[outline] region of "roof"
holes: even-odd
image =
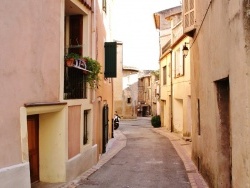
[[[171,24],[164,19],[168,19],[172,16],[182,13],[182,6],[177,6],[175,7],[171,7],[173,8],[163,10],[155,13],[153,14],[154,18],[155,25],[156,29],[163,29],[170,28],[171,26]]]

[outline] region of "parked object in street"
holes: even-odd
[[[120,117],[117,113],[116,111],[114,119],[114,130],[118,129],[119,125]]]

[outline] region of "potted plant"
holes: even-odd
[[[65,56],[65,60],[66,66],[71,67],[73,67],[74,63],[75,60],[82,60],[82,62],[86,63],[86,64],[85,68],[82,69],[84,74],[86,74],[86,82],[88,82],[91,88],[94,88],[97,83],[98,85],[98,80],[99,82],[100,78],[99,74],[101,74],[101,66],[99,62],[89,57],[83,57],[77,54],[73,53],[70,53]],[[77,68],[75,65],[74,67]],[[86,71],[85,69],[86,67]]]
[[[162,127],[161,126],[161,122],[160,115],[156,115],[151,118],[151,123],[154,128]]]

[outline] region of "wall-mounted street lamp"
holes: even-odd
[[[98,96],[97,99],[98,102],[101,102],[102,100],[102,96]]]
[[[184,57],[186,57],[188,54],[189,49],[188,48],[186,45],[186,44],[190,44],[186,42],[185,43],[182,50],[183,52]]]

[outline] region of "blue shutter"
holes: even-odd
[[[105,42],[105,70],[104,72],[105,78],[109,78],[116,77],[117,75],[117,42]]]

